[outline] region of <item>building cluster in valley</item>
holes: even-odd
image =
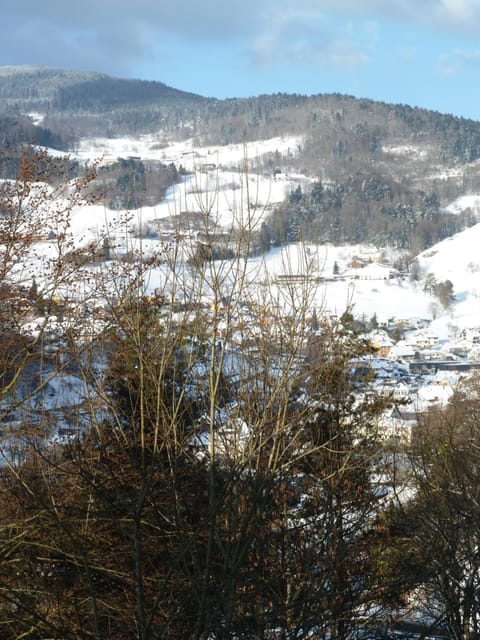
[[[392,399],[393,405],[382,417],[379,425],[386,439],[409,443],[417,427],[419,416],[429,411],[445,407],[455,391],[480,365],[480,328],[452,329],[448,339],[438,337],[432,328],[430,319],[405,317],[377,318],[374,308],[372,317],[352,316],[355,326],[372,343],[374,354],[352,363],[352,377],[366,371],[372,374],[372,385],[376,392]],[[209,337],[222,342],[229,361],[241,369],[245,353],[253,365],[261,362],[261,354],[255,352],[258,333],[268,329],[278,354],[278,369],[281,369],[281,342],[281,328],[289,311],[281,302],[282,298],[295,298],[296,292],[311,285],[320,287],[329,282],[372,281],[401,286],[409,275],[393,266],[383,251],[364,248],[326,266],[318,247],[296,246],[289,255],[269,264],[273,250],[264,255],[265,269],[255,283],[256,290],[250,292],[249,301],[234,308],[220,297],[213,301],[206,294],[192,306],[187,292],[168,301],[170,294],[145,296],[153,306],[158,305],[159,319],[167,317],[173,330],[186,314],[200,313],[214,334]],[[94,340],[109,327],[109,308],[100,299],[84,304],[78,296],[55,301],[48,309],[41,303],[35,282],[35,291],[22,292],[26,303],[24,331],[35,337],[40,332],[49,345],[49,357],[44,359],[42,375],[50,378],[27,402],[30,416],[39,408],[52,414],[51,423],[57,425],[55,436],[78,433],[78,428],[70,429],[68,418],[73,406],[80,411],[83,403],[90,402],[90,390],[71,372],[66,376],[60,350],[51,345],[60,344],[65,331],[83,341]],[[169,252],[181,256],[181,269],[193,268],[191,257],[200,246],[227,246],[238,241],[234,233],[213,227],[205,229],[205,217],[198,213],[164,219],[155,219],[141,229],[132,229],[128,242],[140,239],[146,249],[151,240],[165,255]],[[145,258],[140,252],[128,254],[120,236],[113,231],[95,244],[73,254],[75,263],[93,274],[104,263]],[[323,304],[310,308],[312,332],[314,321],[343,322],[342,317],[327,309],[327,299]],[[270,305],[261,303],[265,289],[271,287]],[[19,411],[9,412],[12,424],[18,423]],[[202,254],[204,260],[213,260],[212,255]]]

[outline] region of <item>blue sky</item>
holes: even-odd
[[[308,94],[337,92],[389,102],[411,104],[480,120],[480,0],[101,0],[18,0],[2,10],[3,29],[0,45],[0,65],[33,64],[104,72],[115,76],[159,80],[180,89],[221,98],[281,92]]]

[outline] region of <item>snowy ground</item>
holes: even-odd
[[[77,246],[98,240],[108,233],[114,240],[119,250],[138,249],[138,242],[128,234],[131,227],[141,228],[148,221],[186,212],[202,212],[225,228],[244,223],[247,217],[253,226],[258,225],[271,207],[280,202],[299,184],[306,183],[306,176],[280,174],[274,177],[256,170],[265,158],[276,152],[295,155],[303,141],[297,137],[280,137],[265,141],[220,147],[196,147],[191,140],[170,144],[159,136],[150,135],[137,139],[84,139],[80,143],[76,157],[83,162],[101,158],[104,163],[122,157],[133,156],[181,165],[191,172],[182,183],[170,189],[165,200],[156,206],[129,212],[128,222],[124,213],[112,212],[99,205],[81,207],[74,211],[70,230]],[[320,283],[315,293],[315,305],[333,314],[340,314],[349,306],[359,316],[371,317],[375,313],[380,320],[416,318],[434,319],[432,330],[446,340],[454,329],[480,327],[480,258],[477,253],[480,242],[480,224],[440,243],[420,255],[421,280],[411,283],[408,278],[386,280],[342,279]],[[376,249],[361,247],[335,247],[330,246],[310,247],[308,258],[295,256],[299,249],[270,251],[262,260],[261,270],[266,268],[272,281],[282,273],[304,273],[308,270],[323,278],[331,278],[335,262],[341,274],[347,271],[354,256]],[[448,310],[444,310],[435,298],[423,291],[423,279],[431,272],[439,282],[448,279],[452,282],[456,299]],[[452,202],[446,210],[456,213],[469,208],[476,213],[480,212],[480,196],[468,196]],[[143,241],[142,248],[146,252],[160,249],[158,241]],[[152,275],[151,282],[158,284],[163,276],[161,272]],[[392,252],[384,248],[382,262],[392,257]],[[392,152],[414,153],[414,149],[391,149]],[[252,262],[252,269],[259,269],[259,258]]]
[[[451,280],[455,296],[455,301],[449,310],[441,314],[441,318],[434,324],[438,326],[449,324],[467,328],[480,327],[480,257],[478,251],[480,244],[480,224],[476,225],[441,242],[419,255],[418,259],[422,272],[423,277],[430,273],[434,274],[437,281]]]
[[[343,272],[351,274],[350,265],[354,257],[371,251],[373,247],[359,246],[308,245],[310,246],[293,245],[280,249],[273,249],[264,257],[265,267],[273,281],[274,285],[279,276],[306,273],[319,277],[313,296],[317,308],[331,315],[341,315],[347,308],[351,309],[355,316],[363,316],[368,319],[376,312],[379,321],[386,321],[391,318],[403,319],[410,318],[431,318],[429,309],[432,299],[419,288],[405,279],[376,279],[368,280],[360,279],[363,270],[358,270],[358,279],[351,275],[343,277]],[[339,271],[338,276],[334,279],[333,273],[335,263]]]
[[[75,157],[82,162],[113,162],[119,157],[138,157],[144,160],[156,160],[165,164],[174,163],[178,169],[181,165],[189,174],[182,183],[170,189],[165,200],[156,206],[142,209],[141,216],[144,221],[175,215],[185,212],[208,212],[221,226],[230,227],[237,217],[244,216],[247,211],[253,212],[258,222],[270,207],[281,202],[299,184],[308,180],[305,176],[278,174],[265,175],[262,165],[263,160],[277,153],[294,156],[302,143],[301,137],[279,137],[268,140],[243,144],[233,144],[221,147],[196,147],[191,139],[166,146],[158,142],[154,136],[145,136],[135,140],[128,138],[110,139],[106,138],[86,139],[81,141]]]

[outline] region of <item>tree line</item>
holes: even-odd
[[[371,173],[358,179],[351,179],[345,182],[316,181],[305,192],[300,185],[293,190],[283,204],[277,207],[266,219],[261,232],[261,242],[265,250],[271,244],[276,246],[301,240],[316,242],[332,242],[337,244],[371,242],[381,246],[387,245],[419,252],[475,223],[475,219],[468,212],[464,215],[451,214],[441,209],[440,200],[435,192],[428,194],[422,190],[412,191],[391,180],[383,178],[377,174]]]

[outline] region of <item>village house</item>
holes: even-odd
[[[388,355],[389,359],[397,361],[410,361],[415,358],[416,352],[412,346],[404,341],[399,341],[390,348]]]
[[[437,346],[439,341],[438,336],[428,332],[423,331],[419,331],[407,337],[405,341],[407,345],[408,344],[416,351],[421,351],[426,349],[430,349]]]
[[[378,356],[383,357],[388,357],[391,349],[394,345],[392,340],[386,331],[381,330],[377,330],[369,335],[370,341]]]
[[[398,444],[409,444],[412,440],[413,434],[418,424],[418,414],[407,404],[402,406],[397,405],[389,409],[380,416],[378,421],[378,425],[379,432],[385,441],[389,441]]]
[[[366,280],[389,280],[400,276],[401,274],[390,266],[379,263],[366,263],[356,258],[354,258],[351,263],[351,268],[344,271],[342,276],[346,278]]]

